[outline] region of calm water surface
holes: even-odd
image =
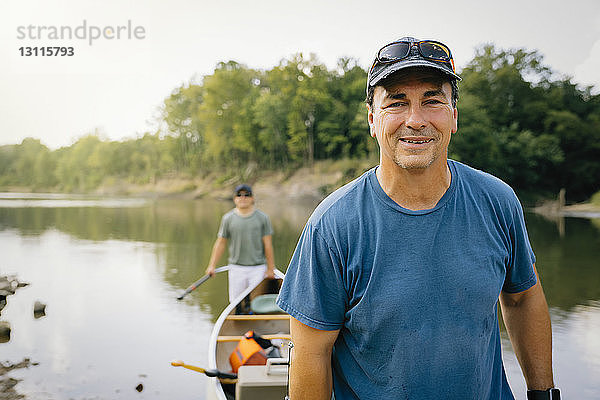
[[[13,274],[30,285],[10,296],[0,318],[12,325],[11,341],[0,344],[0,361],[16,363],[27,357],[39,365],[11,371],[8,375],[21,380],[15,388],[29,399],[204,399],[204,375],[169,366],[170,359],[181,359],[191,364],[206,366],[207,344],[212,325],[226,304],[226,275],[216,276],[180,303],[175,297],[201,275],[207,263],[222,214],[232,207],[231,202],[168,200],[155,201],[35,195],[0,194],[0,275]],[[527,223],[550,308],[553,325],[556,382],[571,399],[600,399],[600,220],[568,218],[561,223],[549,221],[537,215],[527,214]],[[270,214],[273,223],[276,264],[285,268],[304,224],[315,204],[268,203],[259,199],[259,208]],[[518,399],[524,399],[525,384],[506,335],[503,330],[505,363],[510,382]],[[47,304],[47,315],[39,319],[33,317],[33,304],[37,299]],[[141,393],[134,389],[140,382],[145,387]]]

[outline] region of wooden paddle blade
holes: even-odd
[[[185,364],[185,362],[180,360],[173,360],[170,365],[177,367],[181,367],[198,372],[202,373],[209,377],[215,377],[221,379],[225,383],[234,383],[237,378],[237,374],[224,372],[214,369],[207,370],[196,366]]]
[[[206,370],[200,367],[198,367],[191,365],[185,364],[184,361],[178,360],[173,360],[172,362],[171,360],[171,365],[177,367],[181,367],[198,372],[202,373],[206,373]]]

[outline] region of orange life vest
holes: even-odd
[[[237,373],[240,366],[245,365],[266,365],[267,357],[264,350],[257,342],[254,338],[254,331],[249,331],[244,334],[244,338],[241,339],[235,349],[230,355],[229,359],[233,372]]]

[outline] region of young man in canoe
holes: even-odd
[[[222,217],[217,239],[213,247],[206,273],[214,276],[217,263],[223,254],[228,244],[229,256],[228,260],[229,266],[228,276],[229,282],[229,297],[230,303],[249,287],[257,284],[265,277],[274,279],[274,253],[272,243],[273,230],[269,217],[261,211],[255,208],[252,189],[249,185],[243,184],[235,188],[233,201],[236,207]],[[239,306],[238,313],[243,311]]]
[[[528,240],[522,208],[512,189],[499,179],[447,158],[449,142],[457,130],[458,77],[449,48],[442,43],[405,37],[380,49],[369,71],[367,85],[367,109],[371,136],[379,143],[380,165],[330,195],[319,205],[306,224],[290,264],[277,304],[291,315],[291,332],[294,345],[290,381],[290,399],[330,400],[333,391],[337,400],[362,399],[458,399],[465,400],[514,399],[503,368],[497,306],[500,301],[505,324],[528,385],[528,399],[556,399],[560,395],[554,387],[551,363],[551,329],[547,304],[535,270],[535,257]]]

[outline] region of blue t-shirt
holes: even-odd
[[[401,207],[385,194],[378,182],[374,169],[333,193],[319,205],[307,222],[289,266],[278,300],[280,307],[305,325],[322,330],[341,330],[333,349],[332,362],[335,396],[337,400],[356,399],[514,399],[503,369],[497,311],[497,303],[501,290],[512,293],[526,290],[536,283],[533,265],[535,258],[528,239],[521,206],[512,189],[497,178],[450,159],[451,185],[436,206],[428,210],[412,211]]]

